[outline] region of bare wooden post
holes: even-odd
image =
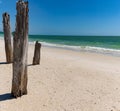
[[[17,98],[18,97],[23,96],[21,95],[27,94],[27,60],[28,44],[28,10],[29,12],[28,6],[28,2],[24,2],[26,1],[19,0],[16,5],[17,5],[16,7],[17,11],[16,22],[16,27],[14,37],[14,50],[13,57],[14,55],[13,70],[13,75],[12,86],[12,90],[11,92],[13,96]]]
[[[4,34],[5,48],[6,56],[6,60],[9,64],[10,63],[13,61],[13,55],[11,42],[11,38],[10,25],[10,17],[8,13],[4,13],[3,16],[3,26]]]
[[[33,61],[33,65],[37,65],[40,64],[40,53],[41,45],[42,44],[38,43],[38,41],[36,41],[34,53]]]

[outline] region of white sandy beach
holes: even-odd
[[[23,96],[17,99],[11,99],[10,96],[12,81],[12,64],[4,64],[5,60],[4,42],[0,39],[0,111],[120,111],[120,57],[116,57],[105,55],[92,53],[82,52],[78,52],[67,50],[55,48],[50,48],[42,47],[41,54],[41,64],[36,66],[30,65],[32,62],[34,50],[34,46],[29,44],[28,61],[28,95]]]

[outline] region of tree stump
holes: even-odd
[[[14,50],[13,57],[14,55],[13,70],[13,75],[12,86],[12,90],[11,92],[14,97],[16,97],[16,98],[21,96],[27,94],[27,57],[28,53],[27,55],[28,49],[28,13],[29,11],[28,6],[28,2],[20,0],[16,3],[17,7],[16,5],[17,12],[16,21],[16,27],[14,35],[14,45],[13,43]]]
[[[10,18],[9,14],[5,13],[3,15],[3,25],[4,35],[5,47],[6,57],[6,61],[9,63],[13,62],[13,54],[11,42],[11,37],[10,24]]]
[[[36,41],[34,53],[33,61],[33,65],[37,65],[40,64],[40,53],[41,45],[42,44],[38,43],[38,41]]]

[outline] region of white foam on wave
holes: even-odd
[[[114,49],[105,48],[97,47],[86,46],[84,50],[86,51],[99,53],[111,55],[116,56],[120,56],[120,50]]]
[[[98,53],[110,55],[116,56],[120,57],[120,50],[116,49],[112,49],[99,47],[87,46],[73,46],[67,45],[55,44],[43,42],[41,42],[42,46],[48,47],[52,47],[65,49],[77,51],[89,52]],[[30,44],[35,44],[35,42],[31,42]]]

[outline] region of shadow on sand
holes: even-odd
[[[4,101],[8,100],[15,99],[11,94],[12,93],[8,93],[0,95],[0,101]]]
[[[4,62],[0,62],[0,65],[11,64],[13,63]],[[33,64],[29,64],[26,66],[35,66]]]
[[[33,66],[33,64],[29,64],[26,66]]]
[[[0,62],[0,65],[8,64],[12,64],[10,63],[4,62]]]

